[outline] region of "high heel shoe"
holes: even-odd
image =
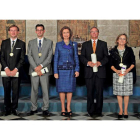
[[[128,117],[128,113],[125,113],[124,115],[124,118],[128,118]],[[127,114],[126,116],[125,114],[126,114]]]
[[[128,115],[124,115],[124,118],[128,118]]]
[[[68,112],[67,111],[68,116],[72,116],[72,111]]]
[[[119,119],[123,117],[123,115],[118,114],[118,117]]]
[[[66,112],[61,112],[61,116],[66,116]]]

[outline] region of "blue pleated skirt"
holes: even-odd
[[[59,77],[60,78],[56,79],[56,88],[57,92],[60,92],[58,93],[63,92],[74,92],[76,88],[76,84],[75,71],[73,70],[58,70]]]

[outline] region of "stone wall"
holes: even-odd
[[[140,66],[139,53],[140,47],[134,47],[135,46],[137,45],[131,45],[134,44],[136,42],[136,38],[134,41],[132,38],[135,38],[136,34],[137,34],[138,37],[140,30],[139,31],[135,30],[137,29],[139,24],[140,24],[140,22],[136,21],[122,20],[97,20],[97,27],[98,27],[100,31],[99,36],[100,39],[106,41],[108,45],[108,47],[114,47],[116,38],[119,34],[124,33],[126,33],[128,35],[129,45],[132,46],[133,46],[132,48],[134,52],[136,60],[136,71],[138,76],[140,76]],[[131,25],[131,26],[128,25],[132,24]]]
[[[35,28],[36,24],[43,24],[45,27],[46,32],[45,32],[44,36],[49,39],[53,41],[53,47],[54,49],[57,41],[57,20],[26,20],[26,48],[28,45],[29,40],[31,40],[37,37],[36,33],[35,32]]]
[[[8,30],[9,26],[13,25],[14,24],[18,26],[20,30],[18,36],[18,38],[24,41],[25,41],[25,20],[0,20],[0,45],[3,39],[4,40],[8,38],[9,38]]]
[[[114,47],[115,43],[115,41],[118,35],[122,33],[127,33],[125,34],[129,35],[129,20],[97,20],[97,27],[98,27],[100,32],[99,34],[99,38],[107,42],[108,46]]]
[[[130,46],[137,47],[139,46],[140,48],[140,20],[131,20],[129,21],[129,25],[130,35],[129,33],[130,37],[129,35],[130,40],[129,38],[130,42]]]

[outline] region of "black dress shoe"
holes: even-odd
[[[33,115],[38,112],[37,110],[33,111],[31,109],[30,114],[31,115]]]
[[[11,111],[6,111],[4,115],[5,116],[11,115]]]
[[[90,113],[89,114],[88,112],[88,116],[91,117],[94,115]]]
[[[44,110],[46,111],[43,111],[43,115],[48,116],[50,116],[50,114],[48,110]]]
[[[137,118],[140,119],[140,114],[139,115],[138,113]]]
[[[18,110],[12,110],[12,114],[16,116],[18,116],[20,114],[16,111]]]
[[[101,113],[97,113],[96,116],[99,117],[103,117],[103,114]]]
[[[128,118],[128,115],[124,115],[124,118]]]

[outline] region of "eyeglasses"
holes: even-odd
[[[98,31],[90,31],[90,33],[98,33]]]
[[[126,42],[126,38],[119,38],[119,40],[125,40]]]
[[[37,32],[41,32],[45,30],[36,30]]]
[[[10,30],[10,32],[17,32],[19,30]]]

